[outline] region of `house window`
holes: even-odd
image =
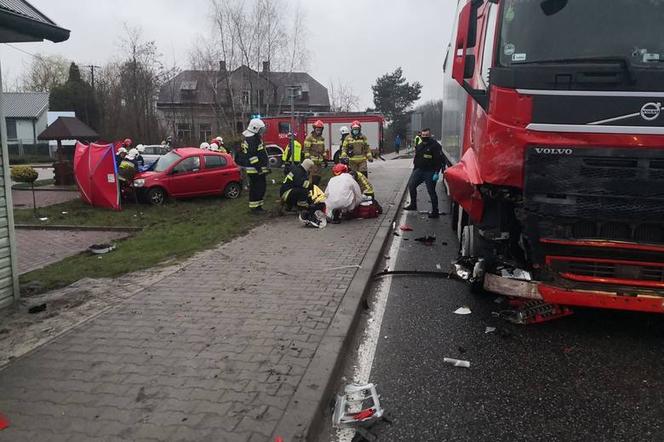
[[[17,139],[17,123],[15,119],[6,118],[7,135],[7,139]]]
[[[258,91],[258,97],[259,105],[261,105],[261,106],[265,104],[265,90],[262,89]]]
[[[178,140],[183,141],[188,141],[190,140],[192,135],[192,131],[191,124],[185,123],[186,124],[181,123],[177,125],[177,136]]]
[[[201,123],[199,126],[199,138],[201,142],[208,141],[211,139],[212,132],[211,128],[211,124],[207,123]]]
[[[290,131],[290,123],[286,122],[279,122],[279,133],[282,134],[288,134]]]
[[[242,92],[242,103],[246,105],[249,105],[250,103],[250,99],[251,95],[250,90],[245,90],[243,91]]]

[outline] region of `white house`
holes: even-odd
[[[38,144],[43,145],[43,154],[48,154],[48,149],[46,143],[38,142],[37,137],[48,125],[49,92],[28,92],[24,93],[3,93],[3,111],[5,118],[7,130],[7,139],[11,153],[12,152],[22,157],[26,152],[26,146],[30,154],[34,154],[38,153]]]

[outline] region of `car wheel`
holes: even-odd
[[[224,190],[224,196],[228,199],[236,199],[240,196],[242,189],[240,183],[234,182],[228,184]]]
[[[270,156],[268,159],[269,166],[272,168],[277,168],[281,167],[282,162],[281,158],[279,158],[276,156]]]
[[[148,190],[147,198],[150,203],[151,204],[156,206],[163,205],[166,200],[166,193],[163,188],[154,187]]]

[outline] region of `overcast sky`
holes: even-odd
[[[361,100],[361,108],[373,106],[371,86],[379,76],[401,65],[408,81],[418,81],[423,84],[422,101],[442,97],[442,66],[444,50],[449,40],[456,0],[302,0],[301,5],[307,17],[309,37],[308,48],[311,53],[309,73],[326,87],[332,80],[339,79],[350,84]],[[142,28],[145,40],[155,40],[168,66],[175,60],[183,68],[187,68],[188,60],[187,53],[197,36],[207,28],[208,0],[28,0],[36,7],[60,26],[71,30],[70,40],[56,45],[50,42],[14,44],[19,48],[31,53],[60,54],[83,65],[90,64],[102,65],[117,54],[119,36],[125,23]],[[0,45],[3,79],[10,84],[20,76],[30,63],[31,57],[5,45]],[[299,0],[284,0],[290,3]]]

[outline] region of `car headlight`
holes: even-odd
[[[145,184],[145,180],[143,179],[138,179],[134,180],[133,186],[139,188],[144,186]]]

